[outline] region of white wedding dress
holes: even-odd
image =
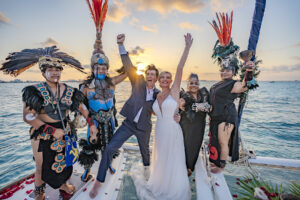
[[[178,106],[177,103],[170,94],[163,102],[160,110],[157,99],[153,105],[153,110],[157,117],[155,132],[155,138],[153,143],[152,156],[150,170],[150,176],[148,181],[146,181],[143,175],[143,167],[136,165],[131,170],[133,179],[135,184],[138,198],[142,200],[187,200],[191,198],[191,194],[187,172],[184,147],[183,136],[180,125],[174,121],[174,115]]]

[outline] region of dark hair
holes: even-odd
[[[44,64],[40,66],[40,69],[42,73],[45,73],[47,68],[54,68],[52,67],[59,68],[62,72],[63,68],[64,67],[59,66],[55,66],[47,64]]]
[[[191,80],[189,79],[196,78],[198,82],[199,80],[198,75],[194,73],[191,73],[188,78],[188,82],[189,81]]]
[[[155,65],[151,64],[147,66],[145,72],[146,75],[147,71],[152,70],[154,70],[156,73],[156,77],[160,76],[159,75],[159,72],[157,68],[156,69]]]

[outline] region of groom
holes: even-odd
[[[159,71],[154,65],[147,66],[145,73],[145,79],[143,75],[137,75],[136,69],[133,65],[123,44],[125,39],[124,33],[117,36],[117,41],[122,62],[128,75],[132,88],[132,93],[130,97],[126,102],[121,110],[120,114],[126,117],[122,124],[113,136],[109,144],[107,145],[102,157],[98,172],[97,179],[90,193],[90,197],[93,198],[97,196],[98,191],[105,179],[107,170],[114,154],[125,142],[130,136],[135,135],[137,139],[145,168],[146,176],[148,176],[149,172],[150,159],[149,144],[150,137],[152,126],[151,116],[152,114],[152,107],[157,95],[160,91],[155,88],[155,84],[158,79]]]

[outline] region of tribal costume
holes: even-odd
[[[231,156],[231,161],[235,161],[239,159],[239,141],[237,125],[238,116],[234,101],[238,97],[238,93],[231,93],[236,81],[231,78],[219,82],[213,85],[210,90],[209,104],[213,107],[210,113],[210,132],[209,130],[210,142],[209,146],[210,148],[210,161],[220,168],[224,168],[226,164],[226,160],[220,160],[221,150],[218,137],[219,132],[218,131],[219,124],[225,122],[225,126],[233,123],[234,127],[229,140],[229,156]],[[231,12],[231,16],[226,15],[223,13],[217,14],[219,26],[214,19],[211,24],[218,36],[218,39],[214,47],[214,51],[212,56],[218,63],[221,72],[228,70],[232,70],[234,76],[237,75],[240,67],[237,55],[239,47],[233,43],[231,36],[232,22],[233,12]],[[245,77],[246,87],[251,88],[253,84],[257,84],[256,83],[252,75],[252,71],[247,71]]]
[[[59,140],[55,139],[51,133],[51,129],[63,128],[57,108],[57,103],[59,103],[59,105],[64,122],[66,128],[69,136],[75,135],[77,138],[76,130],[66,114],[67,111],[76,111],[81,103],[83,103],[85,97],[79,90],[65,84],[65,89],[63,94],[59,101],[59,102],[56,102],[50,88],[45,81],[36,85],[28,86],[23,89],[23,102],[25,102],[26,106],[34,110],[39,114],[46,114],[54,120],[59,120],[58,122],[52,123],[48,123],[35,130],[34,131],[33,126],[30,130],[30,139],[40,140],[38,151],[43,153],[43,157],[48,159],[43,159],[42,172],[42,180],[55,189],[58,188],[69,179],[72,173],[72,166],[67,167],[65,161],[65,139]],[[79,154],[75,150],[74,154]]]
[[[198,89],[197,96],[196,100],[190,92],[180,91],[180,98],[183,98],[185,101],[184,111],[180,111],[181,117],[180,124],[183,132],[185,149],[186,161],[187,168],[193,171],[197,160],[202,143],[205,130],[206,118],[206,112],[200,111],[196,112],[193,108],[194,103],[204,103],[208,102],[209,93],[205,87]]]
[[[60,85],[56,79],[57,87],[58,97],[55,96],[49,86],[45,81],[38,84],[25,87],[23,90],[23,94],[22,99],[25,104],[25,107],[36,113],[35,115],[31,114],[25,116],[25,120],[32,121],[38,118],[44,124],[37,128],[30,127],[30,138],[34,140],[39,140],[38,152],[42,152],[43,161],[42,166],[42,180],[55,189],[58,188],[68,180],[72,173],[72,161],[69,165],[68,159],[71,158],[66,154],[65,149],[69,145],[65,143],[65,137],[71,137],[76,136],[76,131],[69,119],[68,112],[78,110],[80,104],[84,101],[84,96],[79,90],[65,84],[65,90],[60,98]],[[35,49],[26,49],[21,51],[12,53],[7,57],[0,70],[4,71],[4,73],[16,76],[38,63],[40,69],[44,74],[49,66],[49,68],[56,68],[62,70],[64,65],[68,65],[82,72],[83,70],[79,61],[65,53],[59,52],[55,45],[51,47]],[[57,129],[65,129],[65,135],[60,139],[56,139],[53,135]],[[37,117],[41,114],[45,114],[53,120],[58,122],[50,123],[41,120]],[[42,184],[42,186],[36,187],[37,194],[44,193],[45,184]],[[78,153],[77,148],[72,149],[73,158],[78,158]]]
[[[93,4],[91,5],[89,1],[87,1],[96,27],[96,41],[95,41],[93,54],[91,58],[91,65],[92,75],[79,87],[83,90],[85,88],[89,91],[85,94],[88,100],[88,107],[92,122],[89,123],[87,139],[80,139],[79,145],[83,148],[79,155],[79,162],[85,169],[85,171],[81,178],[84,182],[89,178],[88,174],[94,162],[98,160],[98,156],[96,152],[100,150],[103,153],[106,146],[110,141],[117,125],[115,102],[114,85],[111,78],[105,74],[99,74],[96,65],[104,65],[108,71],[109,67],[109,58],[104,54],[101,37],[102,37],[102,31],[107,11],[108,0],[103,1],[103,5],[96,0],[92,0]],[[98,128],[97,141],[90,141],[90,124],[94,124]],[[114,173],[114,170],[111,166],[111,169]],[[118,152],[114,155],[117,156]]]
[[[87,174],[94,163],[98,158],[96,151],[100,151],[103,152],[106,146],[110,141],[113,135],[116,126],[118,126],[116,116],[115,99],[114,90],[109,88],[111,81],[109,77],[107,77],[103,80],[100,80],[93,78],[93,80],[89,79],[82,85],[89,88],[95,88],[95,92],[89,91],[87,95],[89,111],[91,117],[93,121],[98,130],[97,141],[94,142],[90,141],[90,132],[88,127],[87,139],[80,139],[79,145],[83,148],[79,155],[79,163],[84,166],[86,171],[82,178],[85,179]],[[97,86],[98,82],[100,85],[100,89],[98,90]],[[93,82],[87,85],[86,82]],[[96,86],[92,83],[97,82]],[[119,154],[116,152],[115,157]],[[100,91],[101,93],[97,92]]]

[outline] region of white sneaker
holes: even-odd
[[[144,166],[144,177],[146,181],[148,181],[150,176],[150,170],[149,166]]]

